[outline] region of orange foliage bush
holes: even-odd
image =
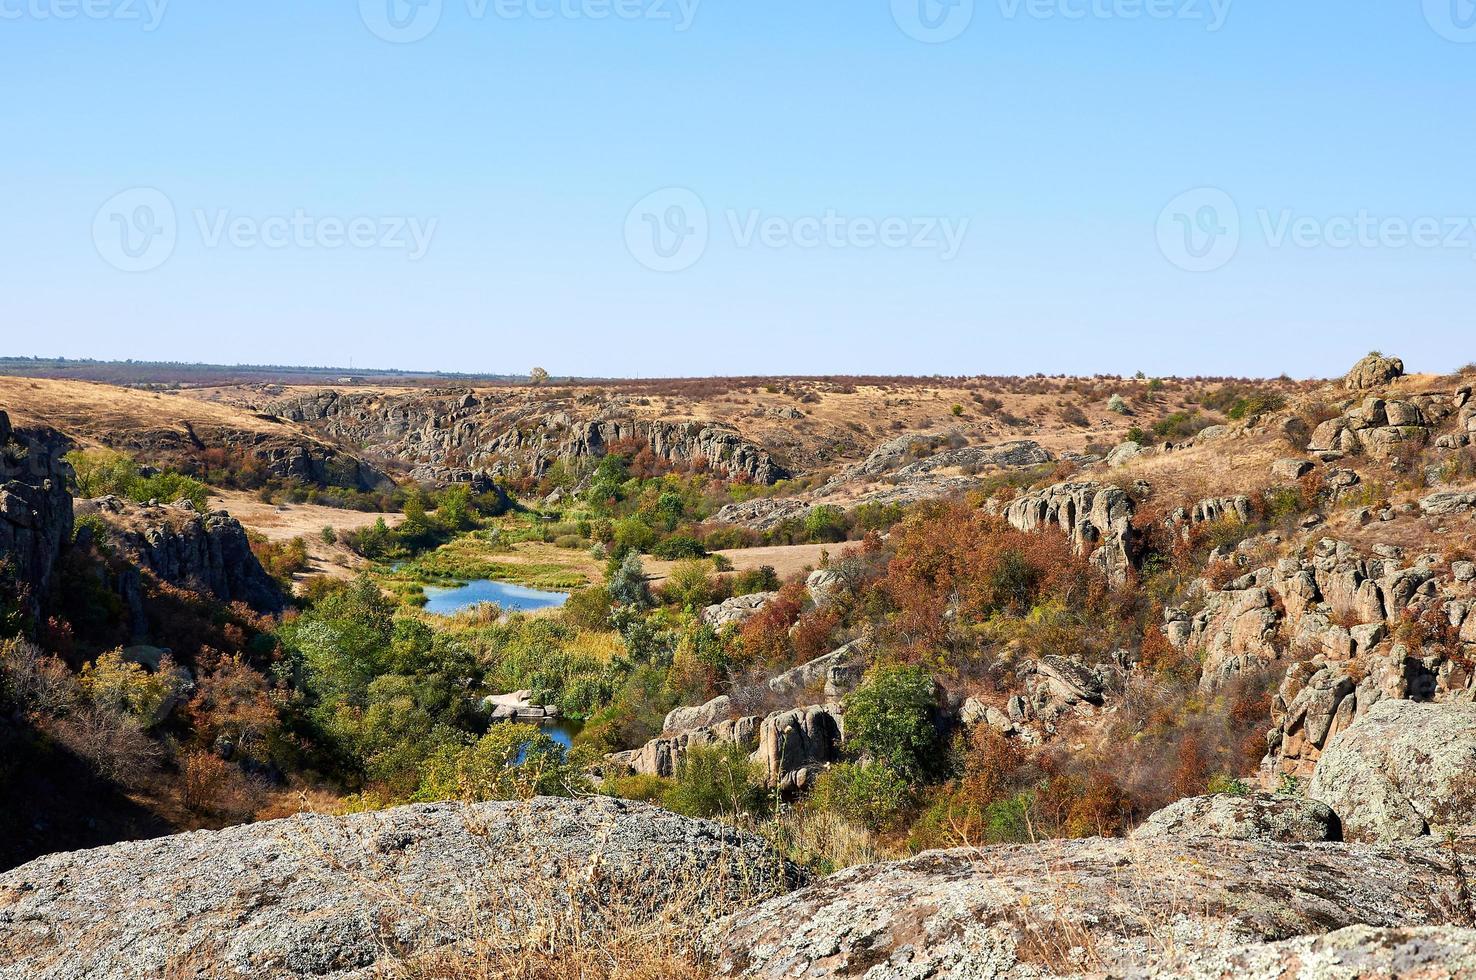
[[[789,662],[793,655],[789,633],[790,628],[798,621],[807,595],[803,583],[791,582],[782,587],[777,596],[744,623],[739,632],[745,659],[751,663],[777,665]]]
[[[924,508],[918,516],[901,524],[893,534],[894,555],[888,567],[884,587],[897,612],[892,625],[901,642],[917,651],[942,645],[949,639],[949,612],[965,623],[983,622],[996,613],[1024,614],[1043,599],[1054,599],[1076,608],[1100,608],[1109,591],[1106,582],[1073,549],[1063,534],[1019,532],[998,518],[954,503]]]

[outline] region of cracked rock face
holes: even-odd
[[[522,803],[420,805],[345,817],[309,816],[47,856],[0,875],[0,979],[9,980],[99,980],[153,977],[266,978],[307,976],[329,978],[365,977],[416,955],[485,936],[488,922],[501,922],[509,935],[522,935],[541,910],[566,915],[572,906],[586,913],[585,928],[600,929],[605,908],[618,901],[632,902],[654,918],[664,912],[699,910],[711,916],[778,893],[798,875],[760,839],[711,822],[685,819],[647,806],[599,798],[585,801],[540,799]]]
[[[7,414],[0,410],[0,562],[5,564],[13,581],[2,586],[17,589],[25,599],[26,611],[34,617],[51,588],[55,566],[71,537],[73,526],[72,499],[66,485],[72,468],[62,459],[69,446],[64,438],[52,430],[13,429]]]
[[[1242,980],[1261,976],[1278,980],[1324,980],[1360,978],[1364,980],[1445,980],[1476,976],[1476,930],[1446,927],[1428,927],[1409,929],[1378,929],[1356,925],[1324,936],[1306,937],[1215,952],[1202,957],[1186,956],[1174,964],[1173,974],[1201,980]]]
[[[1331,742],[1320,757],[1306,794],[1330,806],[1341,817],[1345,836],[1351,840],[1395,840],[1417,838],[1446,827],[1476,824],[1476,704],[1465,702],[1424,703],[1392,699],[1378,702]]]
[[[117,527],[116,536],[122,548],[139,568],[149,570],[163,581],[213,597],[222,602],[243,602],[260,613],[279,613],[285,606],[285,597],[253,553],[244,527],[224,510],[202,515],[182,503],[163,507],[136,507],[108,498],[104,507],[93,501],[84,505],[89,511],[113,515],[125,514],[131,519]]]
[[[720,953],[719,976],[754,978],[847,977],[868,980],[911,980],[1088,974],[1113,976],[1178,975],[1185,961],[1212,959],[1224,950],[1360,925],[1391,929],[1471,924],[1461,853],[1432,846],[1381,848],[1359,845],[1165,838],[1137,841],[1093,839],[927,853],[906,861],[854,868],[742,914],[712,937]]]

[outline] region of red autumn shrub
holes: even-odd
[[[740,629],[741,645],[746,662],[779,666],[793,660],[789,631],[799,619],[807,594],[803,583],[791,582],[780,589],[778,595],[747,621]]]

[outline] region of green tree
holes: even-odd
[[[845,698],[845,715],[848,745],[854,754],[871,758],[893,769],[909,781],[917,781],[938,769],[941,761],[934,718],[936,706],[935,686],[931,676],[923,667],[891,665],[873,668],[862,685]]]
[[[844,512],[838,507],[831,505],[823,505],[810,509],[804,520],[804,533],[811,541],[832,543],[846,540],[846,521]]]
[[[384,673],[393,631],[395,604],[368,577],[362,576],[325,596],[315,608],[284,629],[284,640],[300,657],[307,687],[319,704],[330,710],[338,705],[363,706],[368,686],[377,675]]]
[[[94,498],[108,495],[129,496],[129,490],[139,477],[139,467],[132,458],[112,450],[99,449],[95,450],[77,450],[67,454],[66,459],[73,467],[75,483],[79,497]]]
[[[446,530],[452,533],[469,529],[475,525],[471,513],[471,494],[470,487],[464,484],[455,484],[442,490],[437,499],[436,521]]]

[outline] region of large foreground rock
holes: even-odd
[[[1476,977],[1476,930],[1448,927],[1429,927],[1410,929],[1378,929],[1357,925],[1322,936],[1303,937],[1272,944],[1261,944],[1181,957],[1170,972],[1197,980],[1250,980],[1256,978],[1280,980],[1436,980]]]
[[[1132,838],[1142,840],[1167,837],[1191,837],[1206,836],[1240,840],[1267,840],[1288,843],[1338,840],[1341,836],[1338,818],[1328,806],[1313,800],[1284,794],[1250,793],[1245,795],[1221,794],[1183,799],[1155,813],[1132,833]]]
[[[1207,961],[1234,947],[1316,935],[1358,924],[1393,929],[1472,924],[1464,876],[1472,870],[1457,850],[1427,844],[1394,848],[1332,843],[1294,844],[1202,838],[1183,840],[1167,838],[1147,841],[1092,839],[926,853],[906,861],[853,868],[742,914],[712,937],[719,951],[719,975],[757,978],[820,977],[915,980],[1080,974],[1114,976],[1183,975],[1185,962]],[[1281,976],[1276,972],[1226,975]]]
[[[672,910],[714,915],[778,893],[795,875],[761,840],[711,822],[685,819],[642,805],[606,799],[581,801],[541,799],[525,803],[423,805],[344,817],[310,816],[48,856],[0,875],[0,978],[10,980],[95,980],[167,977],[366,977],[380,967],[495,930],[516,938],[541,914],[585,910],[587,928],[597,930],[607,906],[638,907],[653,916]]]
[[[1383,700],[1373,706],[1328,745],[1319,759],[1306,795],[1331,807],[1341,819],[1347,840],[1394,840],[1420,837],[1446,827],[1468,826],[1476,822],[1476,704],[1459,702],[1422,703],[1406,700]]]

